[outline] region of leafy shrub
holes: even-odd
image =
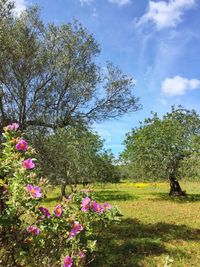
[[[14,123],[4,128],[2,156],[0,160],[0,191],[1,195],[0,200],[0,243],[1,247],[0,252],[0,265],[7,266],[48,266],[53,267],[62,266],[66,267],[87,266],[94,259],[98,249],[97,242],[99,234],[110,224],[117,219],[118,213],[117,209],[112,207],[107,203],[101,205],[93,200],[93,196],[87,190],[74,194],[51,210],[50,210],[40,204],[45,196],[48,187],[46,179],[37,179],[37,164],[34,156],[35,152],[22,137],[17,123]]]

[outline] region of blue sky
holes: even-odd
[[[156,111],[160,115],[170,110],[171,105],[182,105],[188,108],[192,108],[200,112],[200,11],[200,0],[172,0],[158,1],[154,0],[150,1],[146,0],[55,0],[16,0],[16,12],[19,13],[28,5],[37,4],[41,7],[41,15],[45,22],[54,22],[57,24],[66,23],[72,20],[73,17],[77,18],[95,37],[101,46],[101,54],[98,61],[103,65],[107,61],[111,61],[122,68],[123,72],[134,78],[136,82],[134,89],[135,95],[139,97],[142,105],[143,109],[134,113],[124,116],[116,120],[110,120],[100,124],[95,124],[94,127],[105,140],[105,146],[113,151],[116,156],[123,148],[122,144],[125,134],[138,124],[138,122],[149,116],[151,111]]]

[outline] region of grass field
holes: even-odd
[[[101,242],[103,251],[91,266],[94,267],[135,267],[139,266],[150,267],[166,267],[170,266],[175,267],[180,267],[200,266],[200,183],[195,183],[189,182],[185,183],[181,183],[182,188],[188,192],[187,197],[175,198],[169,198],[168,193],[169,187],[167,183],[160,183],[138,184],[127,182],[123,182],[117,185],[95,186],[96,196],[99,202],[108,202],[118,207],[123,215],[121,223],[115,225],[106,231],[106,235],[102,236]],[[50,207],[56,205],[59,192],[57,188],[45,202]]]

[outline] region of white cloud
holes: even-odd
[[[200,89],[200,80],[196,79],[188,79],[180,76],[176,76],[173,78],[168,78],[163,81],[162,86],[162,92],[167,95],[169,96],[184,95],[187,91],[191,90]]]
[[[131,3],[131,0],[107,0],[111,3],[116,4],[120,6],[123,6]]]
[[[89,5],[94,1],[92,0],[79,0],[82,6],[85,5]]]
[[[184,11],[185,11],[194,7],[196,3],[196,0],[175,0],[163,1],[155,2],[150,0],[147,12],[142,16],[137,24],[137,25],[141,25],[149,22],[153,22],[158,30],[169,27],[176,27],[177,24],[181,22]]]
[[[15,12],[17,16],[19,16],[21,12],[25,10],[27,6],[27,1],[25,0],[16,0],[14,1],[15,7]]]

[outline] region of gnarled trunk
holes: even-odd
[[[65,197],[66,195],[65,191],[66,191],[67,182],[66,180],[63,184],[62,182],[61,189],[61,197]]]
[[[185,191],[182,190],[180,185],[178,181],[176,179],[174,174],[173,173],[169,175],[170,185],[170,190],[169,195],[172,196],[184,196],[186,195]]]
[[[64,181],[61,185],[61,197],[63,198],[64,197],[65,199],[66,195],[66,189],[67,185],[69,182],[69,171],[67,171],[66,174],[65,180]]]

